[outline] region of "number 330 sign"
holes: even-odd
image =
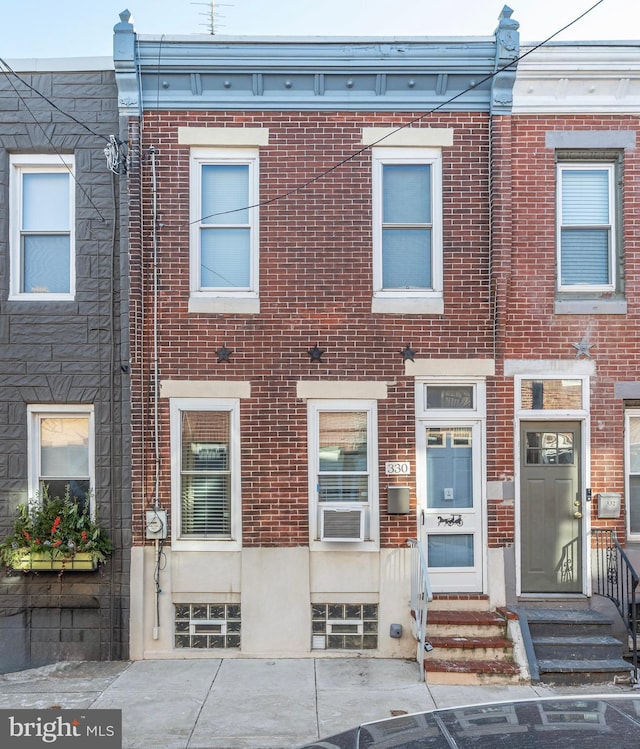
[[[407,460],[407,462],[385,462],[385,475],[410,475],[410,464]]]

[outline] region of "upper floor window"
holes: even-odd
[[[381,301],[380,311],[384,311],[384,300],[412,299],[437,301],[442,299],[442,260],[441,153],[440,149],[415,148],[374,148],[372,152],[373,174],[374,297]],[[430,310],[427,306],[424,311],[440,311],[435,308]]]
[[[64,405],[29,405],[28,410],[29,481],[29,496],[63,497],[68,493],[82,507],[88,502],[92,514],[92,489],[94,485],[94,414],[92,406]]]
[[[258,149],[219,149],[193,148],[191,155],[191,297],[213,297],[258,298]]]
[[[75,210],[74,201],[74,160],[72,156],[46,155],[13,155],[10,160],[11,200],[10,212],[11,232],[11,278],[10,299],[64,300],[73,298],[75,282],[74,237]]]
[[[619,251],[620,230],[618,217],[620,198],[616,177],[619,167],[610,154],[604,154],[608,158],[585,161],[585,154],[576,153],[571,157],[567,154],[560,154],[557,169],[557,287],[559,292],[580,293],[588,292],[607,293],[621,290]]]
[[[176,398],[171,400],[172,468],[173,491],[172,514],[173,541],[182,549],[197,548],[210,548],[210,542],[222,541],[228,549],[230,541],[240,541],[239,403],[234,399],[202,399]]]

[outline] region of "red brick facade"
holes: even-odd
[[[159,274],[159,379],[248,380],[252,384],[251,398],[241,403],[243,540],[245,546],[296,546],[308,544],[307,420],[305,403],[295,397],[298,380],[374,380],[388,383],[389,397],[378,404],[380,485],[390,483],[382,471],[387,460],[409,460],[415,478],[414,381],[406,375],[401,352],[408,343],[420,358],[493,358],[493,341],[489,279],[489,116],[473,112],[424,116],[416,126],[454,128],[454,146],[443,149],[444,315],[372,314],[371,154],[362,147],[362,127],[402,127],[420,114],[271,112],[222,113],[208,112],[148,112],[144,118],[140,186],[144,196],[142,227],[132,224],[132,356],[134,363],[134,544],[143,542],[143,511],[152,501],[155,467],[152,446],[152,285],[153,267],[151,166],[147,154],[151,145],[156,149],[158,214],[157,251]],[[269,128],[269,144],[260,148],[260,314],[189,314],[189,146],[178,145],[178,126],[239,128],[254,126]],[[160,504],[170,507],[170,459],[168,439],[168,403],[160,399]],[[415,514],[381,517],[381,546],[402,546],[415,532]],[[311,362],[307,351],[316,344],[325,351],[320,362]],[[229,362],[217,362],[216,351],[224,345],[233,351]],[[410,494],[415,508],[415,485]]]

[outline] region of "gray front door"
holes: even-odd
[[[582,493],[580,483],[580,424],[576,422],[522,422],[520,438],[520,507],[521,593],[582,593],[582,556],[583,550],[582,527]]]

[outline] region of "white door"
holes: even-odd
[[[482,449],[482,430],[480,421],[425,421],[419,433],[423,442],[418,453],[424,456],[423,475],[421,482],[418,523],[432,586],[434,592],[483,592]]]

